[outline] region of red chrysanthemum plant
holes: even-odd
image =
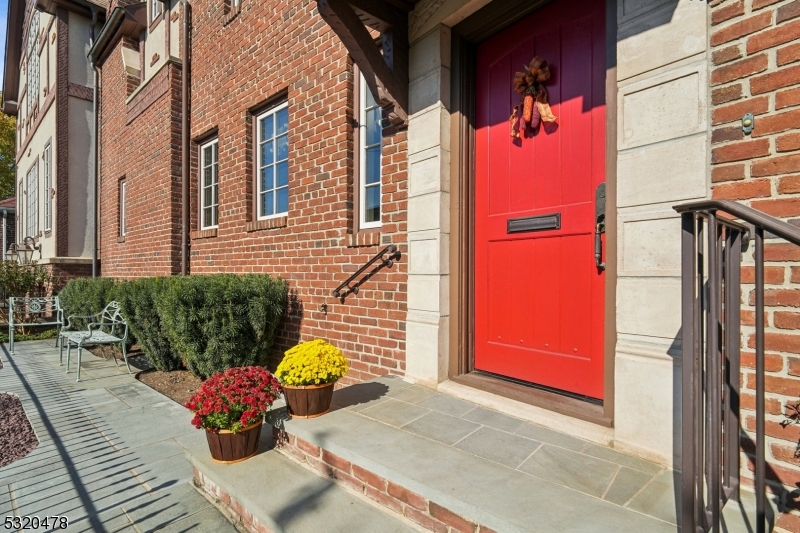
[[[262,367],[252,366],[231,368],[222,373],[215,374],[203,383],[199,390],[184,405],[195,414],[191,423],[199,429],[203,428],[214,433],[225,430],[235,433],[262,420],[267,411],[282,392],[281,385],[274,375]]]

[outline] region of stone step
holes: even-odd
[[[384,377],[336,391],[332,412],[316,419],[288,419],[284,409],[277,409],[267,418],[275,426],[276,450],[431,530],[443,533],[463,532],[614,533],[625,531],[678,532],[676,521],[676,487],[680,487],[680,474],[672,469],[493,411],[392,377]],[[744,490],[741,505],[733,501],[726,506],[724,532],[753,532],[754,498]]]
[[[207,445],[190,448],[186,455],[194,470],[194,482],[196,487],[207,494],[238,528],[255,533],[309,533],[332,532],[365,533],[405,533],[422,530],[401,516],[394,516],[379,506],[356,495],[351,491],[307,469],[272,449],[272,427],[264,425],[260,454],[240,463],[225,465],[211,461]]]

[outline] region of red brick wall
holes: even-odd
[[[713,197],[739,200],[771,215],[797,223],[800,215],[800,93],[800,0],[712,0],[711,5],[711,32],[712,166],[711,173]],[[765,254],[768,264],[765,271],[767,316],[766,355],[767,421],[767,442],[770,477],[795,490],[800,482],[800,459],[797,454],[800,426],[782,427],[784,405],[798,402],[800,390],[800,289],[794,284],[800,280],[800,269],[793,261],[800,259],[800,248],[775,241],[767,242]],[[754,354],[745,350],[742,403],[744,408],[754,410]],[[743,309],[747,347],[754,348],[754,322],[752,308]],[[792,515],[782,515],[778,525],[800,532],[800,519]],[[755,114],[755,130],[748,136],[743,134],[741,120],[747,112]],[[744,267],[743,283],[753,283],[753,267]],[[746,426],[754,429],[754,411],[746,415]]]
[[[259,272],[286,278],[291,289],[290,313],[279,334],[279,352],[301,340],[324,337],[342,348],[351,360],[351,371],[341,383],[345,385],[388,373],[405,373],[406,258],[376,274],[343,304],[330,295],[335,287],[387,244],[393,243],[406,253],[406,133],[402,131],[383,139],[383,224],[380,234],[356,237],[361,246],[351,246],[353,223],[353,66],[341,42],[316,13],[314,1],[244,1],[240,13],[223,26],[224,11],[220,0],[200,0],[192,5],[191,139],[207,139],[207,133],[216,130],[219,141],[219,228],[215,231],[198,231],[197,142],[193,142],[191,273],[196,274],[223,272]],[[172,150],[161,150],[168,146],[169,106],[162,98],[128,126],[123,128],[125,79],[115,52],[104,66],[104,77],[116,88],[104,90],[103,100],[119,118],[103,118],[114,124],[101,134],[109,146],[103,156],[103,276],[128,277],[175,272],[179,265],[179,133]],[[280,93],[288,94],[290,129],[290,203],[287,223],[264,229],[253,229],[252,180],[254,153],[251,144],[252,111]],[[128,235],[125,243],[116,243],[116,180],[125,174],[131,198],[128,208]],[[177,158],[170,175],[169,154]]]
[[[168,275],[180,272],[180,67],[171,63],[126,105],[129,90],[119,48],[125,46],[137,49],[136,42],[126,40],[117,43],[101,66],[100,135],[100,255],[102,276],[126,278],[148,275]],[[127,234],[124,240],[118,238],[119,226],[118,190],[119,180],[124,177],[127,183]],[[154,89],[164,93],[153,101]]]

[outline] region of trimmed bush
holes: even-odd
[[[204,378],[232,367],[251,366],[264,362],[273,344],[278,326],[287,306],[287,287],[283,279],[253,274],[246,275],[218,274],[209,276],[185,276],[169,278],[163,297],[156,301],[157,309],[172,345],[192,373]]]
[[[183,368],[184,364],[168,339],[168,335],[157,309],[157,302],[163,298],[168,284],[178,278],[157,277],[159,278],[141,278],[134,281],[123,281],[117,284],[110,293],[121,304],[121,311],[138,343],[156,369],[163,371],[170,371]]]
[[[65,319],[71,315],[91,315],[101,312],[108,303],[113,300],[111,292],[116,282],[110,278],[76,278],[68,282],[58,295],[61,305],[64,310]],[[83,329],[87,327],[88,321],[80,319],[72,322],[76,329]]]

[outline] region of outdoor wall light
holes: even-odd
[[[42,258],[41,244],[37,245],[35,239],[29,236],[26,236],[21,243],[13,243],[9,248],[7,255],[9,260],[13,260],[15,255],[17,261],[21,264],[26,265],[31,263],[34,250],[39,251],[39,258]]]

